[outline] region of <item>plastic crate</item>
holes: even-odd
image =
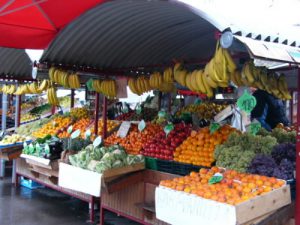
[[[294,179],[290,179],[292,180],[287,180],[287,184],[288,184],[290,185],[291,199],[294,200],[296,199],[296,180]]]
[[[32,190],[39,188],[43,188],[44,186],[40,184],[29,179],[27,179],[23,177],[21,177],[20,185],[24,187],[28,188]]]
[[[158,170],[157,161],[157,159],[156,158],[146,157],[145,158],[145,163],[146,169],[157,170]]]

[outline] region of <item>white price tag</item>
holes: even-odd
[[[129,121],[123,121],[117,133],[117,136],[122,138],[126,137],[129,131],[131,124]]]
[[[93,141],[93,144],[94,148],[95,148],[101,144],[102,142],[102,138],[103,137],[99,136]]]

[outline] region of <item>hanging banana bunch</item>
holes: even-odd
[[[156,75],[152,74],[151,76],[155,75],[154,76],[156,77],[153,77],[152,78],[150,83],[150,79],[148,77],[142,76],[138,77],[137,79],[131,78],[128,80],[128,85],[131,91],[136,94],[138,95],[142,95],[144,93],[148,92],[153,89],[154,86],[158,88],[162,85],[163,84],[159,82],[161,82],[159,76],[161,76],[158,72]],[[150,85],[152,84],[153,86]],[[155,78],[155,80],[153,79]],[[159,85],[160,83],[161,85]]]
[[[111,98],[115,98],[117,95],[117,86],[115,80],[103,80],[100,84],[100,92],[106,96],[107,97]]]
[[[47,98],[50,105],[57,106],[59,105],[59,101],[57,97],[56,90],[54,86],[52,86],[48,88],[47,91]]]
[[[186,79],[188,72],[181,67],[183,66],[179,63],[176,63],[173,69],[174,78],[176,82],[183,86],[186,86]]]
[[[75,74],[70,74],[68,77],[68,86],[72,89],[76,89],[80,88],[80,81],[77,73],[73,73]]]
[[[42,92],[47,90],[48,88],[49,86],[50,88],[50,81],[46,79],[44,79],[40,84],[38,88],[39,91]]]
[[[170,83],[174,81],[173,71],[171,67],[169,67],[165,69],[163,74],[163,78],[164,82]]]
[[[151,74],[149,80],[149,84],[152,89],[159,89],[161,86],[163,82],[163,76],[158,72],[154,72],[156,73]]]

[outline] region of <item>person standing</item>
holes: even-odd
[[[269,130],[269,131],[274,128],[280,123],[281,123],[285,126],[289,126],[289,121],[286,115],[286,112],[284,102],[280,99],[279,99],[265,91],[257,89],[258,90],[254,91],[253,95],[256,99],[257,103],[255,107],[252,111],[251,114],[251,118],[253,119],[257,119],[265,129]]]

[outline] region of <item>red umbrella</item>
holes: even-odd
[[[4,47],[17,48],[45,49],[58,32],[65,26],[81,14],[98,4],[103,2],[106,0],[0,0],[0,46]]]

